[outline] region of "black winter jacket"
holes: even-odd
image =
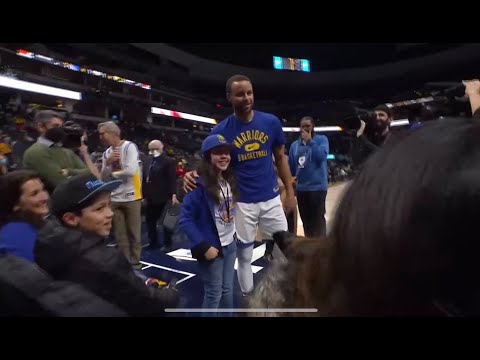
[[[117,317],[127,316],[127,314],[114,305],[97,296],[80,285],[62,281],[56,281],[34,264],[21,258],[13,256],[0,255],[0,316],[20,316],[24,317],[43,316],[86,317],[100,316],[105,317]]]
[[[142,280],[134,273],[132,267],[123,254],[118,249],[105,246],[103,239],[79,231],[62,225],[57,219],[53,218],[39,231],[34,251],[35,260],[38,265],[55,279],[60,280],[65,280],[80,284],[107,301],[117,306],[132,316],[165,316],[165,308],[173,308],[178,304],[179,298],[177,290],[169,288],[163,288],[159,289],[146,286]]]

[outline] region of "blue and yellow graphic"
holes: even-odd
[[[234,212],[235,212],[232,198],[230,196],[229,198],[221,200],[219,206],[218,210],[218,214],[220,219],[223,223],[227,224],[232,222],[234,218]]]
[[[268,150],[260,150],[261,144],[265,144],[268,140],[269,136],[262,131],[256,130],[249,130],[240,133],[233,141],[233,145],[239,149],[244,149],[245,153],[236,155],[239,162],[260,158],[268,156]]]

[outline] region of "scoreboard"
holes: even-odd
[[[306,72],[310,72],[310,61],[305,59],[290,58],[286,58],[277,56],[273,56],[273,68],[279,70],[286,70]]]

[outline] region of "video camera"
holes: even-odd
[[[470,115],[470,107],[468,101],[464,96],[465,92],[465,85],[461,82],[429,82],[424,85],[424,89],[418,98],[389,104],[389,106],[396,113],[404,113],[401,118],[408,118],[410,123],[431,121],[440,117],[453,116]],[[376,119],[375,111],[354,107],[350,114],[345,116],[340,126],[347,131],[356,131],[360,128],[362,119],[366,124],[366,132],[368,133]]]
[[[417,104],[415,104],[409,108],[409,114],[408,118],[410,122],[415,120],[424,122],[436,119],[443,116],[471,116],[471,111],[468,98],[465,97],[465,85],[461,82],[430,82],[425,84],[425,88],[429,91],[430,97],[423,99],[427,100]]]
[[[64,148],[73,149],[79,149],[82,144],[82,137],[84,134],[84,129],[78,124],[73,121],[66,121],[63,128],[66,135],[62,143]]]
[[[374,123],[376,120],[376,115],[375,111],[368,110],[360,108],[355,107],[353,110],[353,114],[347,116],[343,118],[340,125],[344,130],[351,131],[357,131],[361,126],[361,121],[364,121],[366,124],[366,128],[372,128]]]

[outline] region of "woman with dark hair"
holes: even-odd
[[[222,135],[211,135],[205,139],[201,147],[202,159],[198,169],[199,179],[197,188],[185,196],[178,225],[190,239],[192,256],[198,260],[204,285],[204,296],[203,307],[212,309],[225,308],[233,308],[234,268],[236,256],[236,236],[234,220],[234,202],[237,198],[237,190],[232,169],[229,167],[231,146]]]
[[[249,306],[257,308],[316,308],[318,316],[425,316],[445,316],[480,315],[480,293],[478,283],[480,244],[478,240],[478,216],[480,209],[480,125],[471,119],[448,119],[429,123],[397,144],[388,144],[367,161],[364,168],[346,191],[337,209],[329,241],[315,243],[308,240],[294,242],[287,252],[289,264],[277,264],[263,280]]]
[[[33,262],[34,261],[33,250],[37,234],[37,230],[44,224],[44,218],[49,214],[48,201],[48,194],[45,190],[42,182],[36,173],[26,170],[18,170],[0,177],[0,192],[2,199],[0,202],[0,252],[11,255],[17,256]]]

